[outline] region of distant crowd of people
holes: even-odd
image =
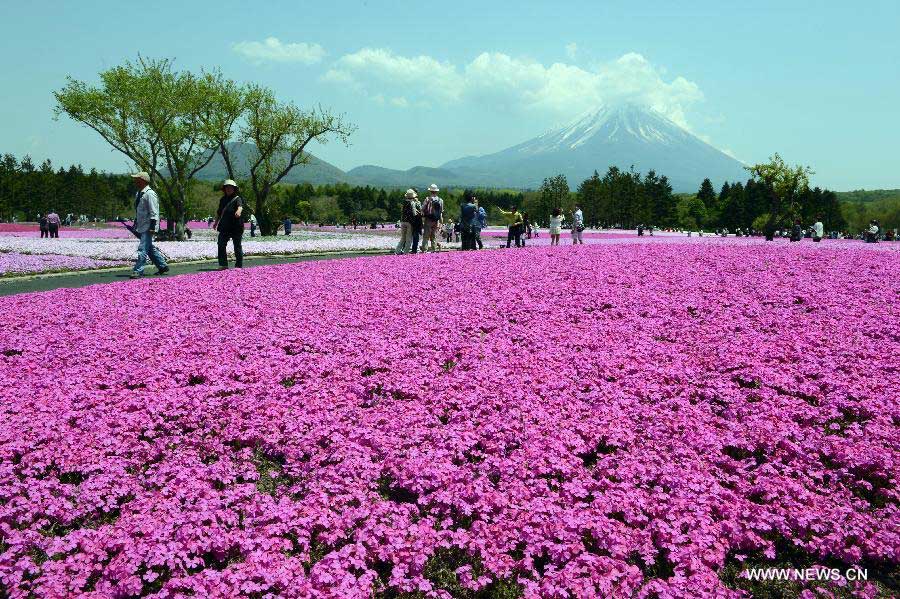
[[[446,214],[444,201],[438,194],[440,190],[436,183],[428,187],[428,195],[421,201],[417,189],[411,188],[406,191],[401,212],[401,218],[397,225],[400,231],[400,238],[394,253],[404,254],[439,250],[441,246],[436,238],[442,234],[444,242],[460,241],[462,250],[483,249],[482,232],[487,223],[487,213],[484,207],[480,206],[476,194],[469,189],[464,192],[458,218],[455,222],[450,215]],[[497,207],[507,224],[506,247],[524,247],[523,237],[529,239],[539,234],[537,228],[525,212],[519,211],[515,205],[508,210]],[[580,208],[577,204],[572,214],[572,244],[583,244],[584,218]],[[562,227],[563,217],[561,209],[555,208],[551,217],[550,226],[551,245],[558,245]]]

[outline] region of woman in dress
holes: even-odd
[[[562,227],[563,216],[560,207],[553,208],[552,215],[551,214],[549,232],[551,240],[551,246],[555,245],[559,245],[560,236]]]

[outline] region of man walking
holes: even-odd
[[[235,268],[242,268],[243,258],[242,244],[243,224],[241,216],[243,209],[243,200],[237,192],[237,185],[235,181],[229,179],[224,181],[222,187],[223,195],[220,199],[216,219],[213,228],[218,230],[218,261],[220,270],[228,269],[227,244],[230,238],[233,243],[235,258]]]
[[[147,173],[142,171],[132,175],[132,180],[137,191],[135,197],[135,211],[134,230],[140,237],[135,265],[130,277],[134,279],[143,276],[144,266],[148,256],[157,268],[156,274],[161,275],[169,271],[169,267],[161,253],[153,244],[153,237],[159,222],[159,202],[157,194],[149,185],[150,177]]]
[[[250,225],[250,231],[251,237],[255,237],[256,230],[258,226],[258,222],[255,216],[255,214],[251,214],[249,219]]]
[[[436,240],[440,225],[444,206],[443,201],[438,195],[439,189],[435,183],[428,187],[429,195],[424,201],[422,210],[424,219],[421,252],[425,252],[429,240],[431,244],[431,251],[434,252],[440,248],[440,244]]]

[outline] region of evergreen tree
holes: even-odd
[[[718,199],[715,192],[710,179],[706,178],[702,182],[701,186],[696,195],[699,200],[702,201],[707,215],[716,214],[718,211],[717,203]]]
[[[544,223],[549,222],[551,213],[555,208],[566,209],[568,203],[570,190],[566,177],[562,174],[549,178],[545,178],[540,188],[540,201],[537,207],[537,212],[529,215],[535,221]]]

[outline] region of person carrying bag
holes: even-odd
[[[220,271],[228,268],[227,244],[230,239],[233,244],[235,256],[235,268],[242,268],[243,264],[242,238],[244,227],[242,216],[243,208],[243,200],[237,192],[237,185],[235,181],[229,179],[224,181],[222,187],[223,195],[220,199],[216,220],[212,228],[218,230],[218,261]]]

